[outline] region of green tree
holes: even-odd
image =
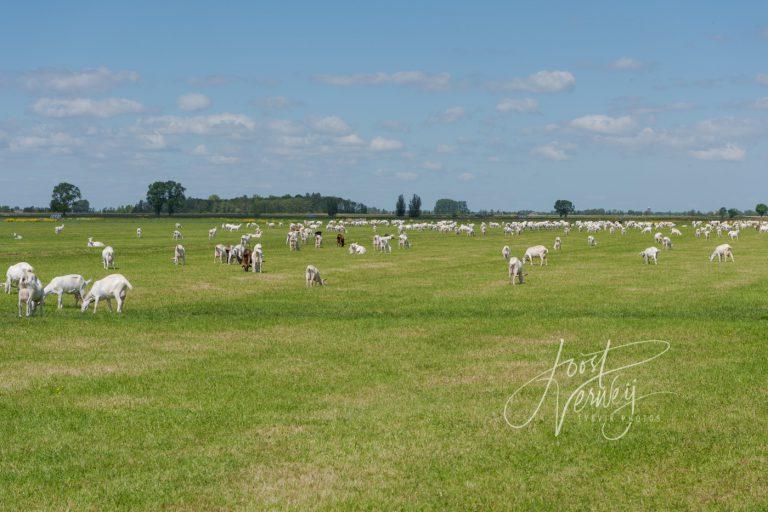
[[[460,201],[444,198],[436,201],[433,213],[437,215],[447,215],[456,216],[459,214],[469,214],[470,212],[468,207],[466,201]]]
[[[717,213],[721,220],[725,218],[727,214],[727,209],[724,207],[720,207]]]
[[[767,212],[768,214],[768,205],[762,203],[758,203],[755,208],[755,212],[760,216],[762,217],[766,215]]]
[[[338,201],[333,198],[329,198],[326,203],[326,210],[329,217],[332,218],[336,216],[339,210]]]
[[[422,203],[421,199],[418,195],[414,194],[409,202],[408,209],[408,216],[411,218],[417,218],[421,216],[421,207]]]
[[[732,219],[740,215],[741,213],[738,209],[734,208],[730,208],[727,213],[729,218]]]
[[[184,202],[186,189],[181,184],[174,181],[167,181],[165,184],[165,201],[168,214],[171,215],[180,209]]]
[[[404,217],[406,210],[406,206],[404,197],[401,193],[398,197],[395,208],[395,215],[400,218]]]
[[[77,200],[81,199],[81,192],[78,187],[70,183],[62,182],[55,186],[53,190],[50,205],[51,210],[65,214],[71,210],[72,206]]]
[[[90,206],[89,201],[85,199],[80,199],[82,200],[75,201],[72,206],[71,211],[75,213],[85,213],[90,212]]]
[[[558,199],[554,204],[554,209],[560,217],[566,217],[571,214],[575,211],[575,207],[571,201],[567,200]]]
[[[156,216],[159,216],[166,201],[166,183],[164,182],[156,181],[149,185],[146,197],[147,202],[155,213]]]

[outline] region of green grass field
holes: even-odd
[[[18,319],[16,291],[0,297],[0,508],[6,510],[209,510],[213,509],[332,510],[765,510],[768,505],[767,289],[766,236],[747,230],[733,243],[736,263],[710,263],[707,256],[722,239],[695,239],[689,226],[656,266],[644,266],[638,252],[653,244],[649,235],[597,233],[598,247],[587,248],[586,233],[539,231],[505,239],[500,229],[478,238],[411,232],[412,250],[373,254],[370,228],[350,229],[346,241],[362,241],[370,253],[355,257],[336,247],[329,233],[323,248],[290,253],[284,243],[285,228],[264,231],[265,272],[260,275],[213,263],[213,244],[238,241],[239,235],[221,232],[210,242],[206,230],[222,221],[182,219],[188,265],[182,269],[171,265],[173,219],[143,220],[67,220],[64,232],[56,237],[51,222],[0,222],[0,267],[27,260],[45,283],[58,274],[79,273],[90,279],[104,277],[99,250],[85,247],[88,235],[115,247],[117,268],[132,284],[123,315],[110,314],[103,302],[97,314],[81,313],[68,295],[62,311],[49,296],[44,316]],[[504,419],[505,402],[518,387],[553,365],[560,338],[568,358],[637,340],[667,340],[671,349],[657,359],[624,372],[641,393],[662,392],[637,403],[638,419],[623,438],[611,442],[602,435],[600,423],[571,412],[555,437],[555,403],[550,397],[527,428],[512,429]],[[519,258],[528,245],[551,244],[558,233],[563,239],[563,251],[551,253],[548,267],[526,266],[527,283],[510,287],[500,251],[506,242]],[[303,271],[309,262],[319,267],[329,286],[306,289]],[[540,395],[531,390],[522,394],[516,413],[531,409]],[[561,375],[562,390],[579,382]],[[630,362],[634,356],[626,353],[611,360]],[[138,224],[145,230],[142,240],[134,235]],[[11,240],[13,230],[24,240]]]

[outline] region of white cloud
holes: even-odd
[[[627,57],[622,57],[611,63],[610,67],[617,70],[638,70],[647,67],[647,64],[637,60]]]
[[[464,172],[458,176],[458,179],[465,182],[470,181],[475,179],[477,177],[472,173],[468,172]]]
[[[571,127],[594,133],[611,135],[624,132],[634,127],[634,121],[630,116],[626,116],[615,118],[604,115],[588,115],[574,119],[570,123]]]
[[[768,86],[768,74],[759,74],[757,77],[757,81],[759,84]]]
[[[25,73],[21,78],[21,85],[29,92],[34,93],[75,94],[106,91],[114,88],[124,83],[132,83],[137,82],[139,77],[136,72],[128,71],[121,71],[115,72],[103,67],[93,69],[86,69],[78,71],[55,69],[39,69]]]
[[[440,90],[447,89],[451,83],[451,75],[447,73],[429,74],[422,71],[400,71],[393,73],[386,73],[382,72],[369,74],[337,75],[320,75],[315,77],[315,80],[331,85],[340,86],[367,85],[398,85],[419,87],[428,90]]]
[[[746,155],[746,151],[738,146],[729,143],[722,147],[719,147],[695,151],[691,151],[690,154],[695,158],[702,160],[735,161],[741,161],[745,159]]]
[[[565,151],[563,147],[556,142],[542,145],[536,147],[531,150],[531,155],[554,161],[561,161],[568,160],[570,157]]]
[[[496,105],[496,110],[503,113],[510,112],[526,113],[539,112],[539,103],[536,99],[527,98],[519,99],[505,98]]]
[[[191,152],[194,155],[199,156],[203,156],[208,155],[208,151],[205,145],[201,144],[195,147]]]
[[[299,123],[289,120],[276,119],[269,121],[268,126],[269,130],[276,133],[283,134],[295,134],[299,133],[303,131],[303,127]]]
[[[467,115],[466,111],[463,107],[455,106],[456,107],[451,107],[439,113],[432,115],[429,120],[431,123],[444,124],[450,124],[455,122],[461,119]]]
[[[540,71],[527,77],[515,78],[508,81],[498,82],[491,82],[487,85],[490,89],[500,91],[525,91],[539,93],[552,93],[566,91],[572,89],[575,85],[575,78],[573,74],[567,71],[553,70],[555,71]]]
[[[437,146],[437,152],[440,153],[446,154],[455,153],[457,148],[456,145],[442,144],[441,144]]]
[[[142,134],[138,137],[143,141],[143,149],[150,150],[161,150],[167,148],[167,143],[164,136],[159,133],[152,133],[150,134]]]
[[[761,133],[765,129],[764,125],[754,119],[729,117],[724,117],[705,120],[696,124],[695,129],[698,134],[711,140],[726,140],[738,137],[744,137],[753,136]]]
[[[361,146],[365,145],[365,141],[355,133],[344,136],[336,137],[335,140],[338,145],[347,146]]]
[[[161,133],[168,134],[181,134],[185,133],[202,135],[210,133],[215,130],[225,128],[232,130],[246,130],[250,131],[255,129],[255,123],[247,116],[240,114],[223,113],[214,115],[186,117],[174,116],[162,116],[146,118],[142,120],[143,124]]]
[[[72,117],[97,117],[102,118],[113,117],[118,115],[140,113],[145,109],[139,102],[122,98],[110,98],[95,100],[86,98],[66,99],[41,98],[33,104],[32,109],[35,113],[47,117],[61,118]]]
[[[640,150],[651,147],[663,147],[675,149],[682,149],[690,147],[694,144],[695,139],[690,133],[690,131],[683,130],[675,133],[664,130],[656,130],[649,127],[645,127],[637,134],[625,136],[615,136],[599,137],[600,141],[623,149],[632,150]]]
[[[9,142],[9,149],[13,152],[43,149],[68,152],[71,148],[83,145],[83,141],[63,132],[57,132],[52,134],[41,136],[37,135],[31,136],[23,136],[12,138]]]
[[[309,123],[314,130],[318,132],[330,134],[343,134],[350,131],[350,127],[345,121],[338,117],[334,116],[326,116],[328,117],[316,118],[311,119]]]
[[[751,107],[755,109],[768,109],[768,97],[764,97],[757,99],[753,104],[752,102]]]
[[[290,108],[297,105],[299,103],[284,96],[274,96],[270,97],[264,98],[261,102],[262,107],[266,109],[273,110],[281,110]]]
[[[240,160],[238,157],[221,155],[214,155],[209,157],[209,161],[214,164],[219,165],[231,165],[240,162]]]
[[[202,110],[211,106],[211,100],[206,95],[198,93],[188,93],[178,97],[177,101],[177,105],[181,110],[192,111]]]
[[[375,137],[371,142],[369,146],[371,150],[376,151],[388,151],[395,150],[403,148],[404,144],[400,141],[392,139],[388,139],[381,137]]]
[[[396,172],[395,175],[396,178],[403,181],[412,181],[416,180],[419,176],[417,173],[411,172]]]
[[[423,168],[432,171],[441,171],[443,168],[443,164],[439,162],[429,161],[425,161],[422,165]]]

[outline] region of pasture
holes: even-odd
[[[206,231],[223,220],[162,219],[66,220],[64,232],[54,236],[54,222],[0,222],[0,267],[27,260],[45,284],[54,276],[78,272],[89,279],[105,277],[99,249],[86,248],[87,236],[114,246],[116,267],[133,285],[120,316],[101,305],[97,314],[79,312],[70,295],[59,312],[49,296],[43,316],[16,317],[16,291],[0,295],[0,506],[4,510],[222,510],[407,510],[639,510],[758,510],[768,503],[766,432],[768,428],[767,339],[768,235],[745,229],[734,243],[735,263],[710,263],[709,254],[724,238],[696,239],[688,226],[671,250],[661,252],[658,266],[644,265],[638,253],[654,243],[650,235],[597,233],[598,246],[587,247],[587,232],[527,231],[510,239],[499,228],[473,238],[433,232],[409,232],[412,248],[385,255],[371,251],[371,227],[351,228],[345,238],[366,245],[369,254],[353,257],[335,246],[333,233],[326,233],[323,247],[290,252],[284,243],[287,227],[264,230],[264,274],[244,273],[239,267],[213,263],[213,245],[238,242],[239,234],[222,231],[211,242]],[[669,351],[630,374],[643,393],[663,391],[638,403],[636,414],[643,415],[619,441],[606,440],[599,423],[571,414],[556,437],[552,399],[526,428],[512,429],[504,419],[505,402],[516,389],[552,365],[561,337],[568,356],[601,350],[609,339],[615,344],[654,339],[669,341]],[[510,287],[500,248],[507,243],[518,258],[529,245],[543,244],[550,248],[548,267],[525,265],[526,284]],[[173,266],[173,223],[182,222],[187,265]],[[310,262],[320,269],[328,286],[305,288],[304,270]],[[522,409],[536,405],[535,392],[522,395]],[[562,238],[562,251],[550,250],[557,235]]]

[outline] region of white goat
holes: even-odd
[[[650,264],[652,260],[654,264],[658,264],[657,258],[659,251],[658,247],[652,246],[646,249],[639,254],[643,257],[643,259],[646,264]]]
[[[233,246],[229,245],[217,244],[214,249],[214,264],[217,260],[222,264],[225,255],[229,261],[228,256]]]
[[[186,262],[185,253],[185,249],[183,245],[179,244],[175,246],[174,252],[174,256],[172,259],[174,265],[182,264],[180,265],[185,266],[185,260]]]
[[[590,235],[587,240],[588,242],[588,246],[596,246],[597,244],[597,242],[594,236]]]
[[[102,242],[98,241],[93,241],[93,237],[89,237],[87,246],[90,247],[103,247],[106,245]]]
[[[138,227],[136,230],[136,234],[138,238],[142,238],[142,236],[143,232],[141,227]]]
[[[108,246],[103,249],[102,254],[103,269],[107,270],[111,264],[113,269],[115,268],[114,257],[114,249],[110,246]]]
[[[91,281],[83,278],[83,276],[76,274],[55,277],[45,286],[44,291],[45,296],[52,294],[58,295],[57,308],[60,309],[63,307],[62,300],[63,294],[73,294],[76,302],[76,306],[78,306],[84,294],[85,289]]]
[[[542,245],[536,245],[528,248],[525,252],[523,259],[523,263],[527,261],[532,264],[534,256],[540,258],[540,266],[547,264],[548,249]]]
[[[212,228],[208,230],[208,238],[211,239],[215,237],[217,232],[217,228],[215,227]]]
[[[504,260],[509,260],[511,254],[511,250],[509,246],[505,245],[502,249],[501,253]]]
[[[183,235],[182,234],[179,230],[175,230],[172,234],[172,239],[176,240],[180,240],[183,239]]]
[[[524,284],[523,263],[516,257],[510,257],[508,265],[508,272],[511,285],[515,285],[516,278],[520,284]]]
[[[54,231],[56,235],[60,234],[63,230],[64,229],[64,225],[62,224],[63,225],[57,226],[54,229]]]
[[[17,285],[21,278],[27,273],[35,273],[33,268],[28,262],[19,262],[19,263],[9,266],[6,273],[6,280],[4,286],[5,293],[10,294],[12,285]]]
[[[713,252],[710,257],[710,261],[714,261],[715,257],[717,257],[719,263],[724,258],[727,263],[729,255],[733,263],[734,259],[732,247],[728,244],[722,244],[717,246]]]
[[[81,310],[83,313],[87,310],[91,302],[94,302],[94,314],[96,313],[99,301],[102,299],[106,300],[110,310],[113,311],[111,302],[111,298],[115,298],[117,302],[117,312],[122,313],[123,306],[126,296],[127,290],[133,290],[132,286],[122,274],[111,274],[104,278],[95,282],[83,299]]]
[[[32,272],[28,272],[19,280],[18,307],[18,316],[22,317],[22,304],[26,304],[26,316],[29,317],[39,306],[40,315],[43,314],[45,294],[42,284],[37,276]]]
[[[555,241],[553,246],[554,250],[560,250],[561,248],[561,240],[559,236],[555,238]]]
[[[319,270],[313,265],[308,265],[305,274],[306,286],[309,287],[316,285],[322,286],[326,284],[326,280],[321,278]]]

